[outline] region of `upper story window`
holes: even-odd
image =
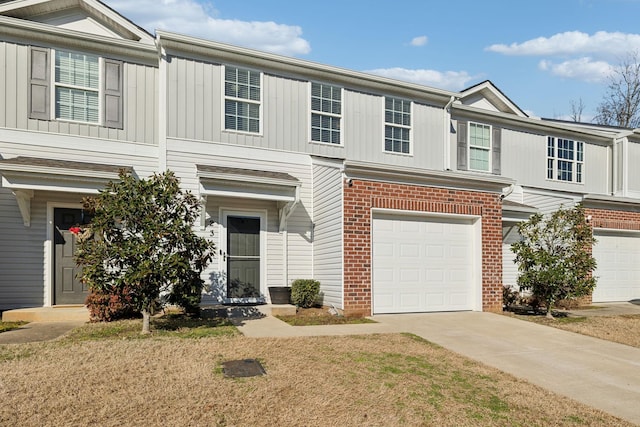
[[[384,147],[385,151],[390,152],[409,154],[411,151],[410,139],[411,133],[411,101],[396,98],[386,97],[385,100],[385,143]]]
[[[469,169],[472,170],[487,172],[491,171],[491,165],[490,163],[492,146],[491,135],[491,126],[472,122],[469,122]]]
[[[123,62],[78,52],[35,47],[31,47],[29,61],[29,118],[41,120],[61,120],[95,124],[111,128],[123,129]]]
[[[341,87],[318,83],[311,83],[311,141],[335,144],[341,144],[342,93]]]
[[[98,56],[56,50],[55,55],[54,78],[55,92],[55,118],[60,119],[96,123],[100,121],[99,108],[99,83],[100,79],[99,66],[99,60]]]
[[[242,131],[256,133],[260,133],[261,80],[261,75],[259,72],[241,68],[225,66],[225,129]]]
[[[576,141],[562,138],[548,137],[547,148],[547,179],[571,182],[579,183],[583,183],[584,155],[584,143],[580,141]]]

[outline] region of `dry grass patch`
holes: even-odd
[[[278,315],[277,318],[293,326],[333,325],[344,324],[357,324],[376,323],[374,320],[361,317],[348,317],[330,314],[325,308],[297,308],[296,315]]]
[[[389,334],[364,336],[258,339],[236,336],[196,339],[155,338],[139,340],[62,341],[11,347],[29,352],[28,356],[0,361],[0,425],[49,426],[189,425],[193,426],[270,425],[302,426],[319,425],[361,426],[422,425],[457,426],[626,426],[625,422],[455,354],[412,335]],[[257,358],[267,370],[267,376],[237,379],[224,378],[220,368],[223,361]]]
[[[543,316],[528,316],[514,315],[518,318],[549,326],[606,340],[640,348],[640,315],[597,316],[581,317],[559,317],[553,320],[547,319]]]
[[[20,321],[16,322],[6,322],[0,321],[0,333],[8,331],[19,328],[19,327],[24,325],[28,323],[29,322],[24,322]]]

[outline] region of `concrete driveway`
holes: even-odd
[[[281,337],[409,332],[465,356],[523,379],[547,389],[640,425],[640,349],[585,336],[492,313],[473,312],[379,315],[373,317],[378,323],[368,324],[293,327],[271,316],[253,320],[236,319],[236,323],[243,335],[255,337]]]

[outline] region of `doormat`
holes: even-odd
[[[266,371],[257,359],[244,359],[242,360],[236,360],[223,362],[223,371],[224,377],[228,378],[249,377],[266,375]]]

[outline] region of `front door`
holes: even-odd
[[[82,209],[62,208],[54,208],[54,304],[58,305],[63,304],[84,304],[85,299],[88,294],[88,289],[83,285],[79,279],[81,269],[76,266],[74,255],[76,248],[76,236],[68,230],[71,227],[76,226],[86,223],[88,218],[84,218]]]
[[[226,255],[227,283],[227,298],[255,298],[260,297],[261,282],[260,235],[261,226],[259,217],[249,217],[228,215],[226,219],[227,229],[227,251]]]

